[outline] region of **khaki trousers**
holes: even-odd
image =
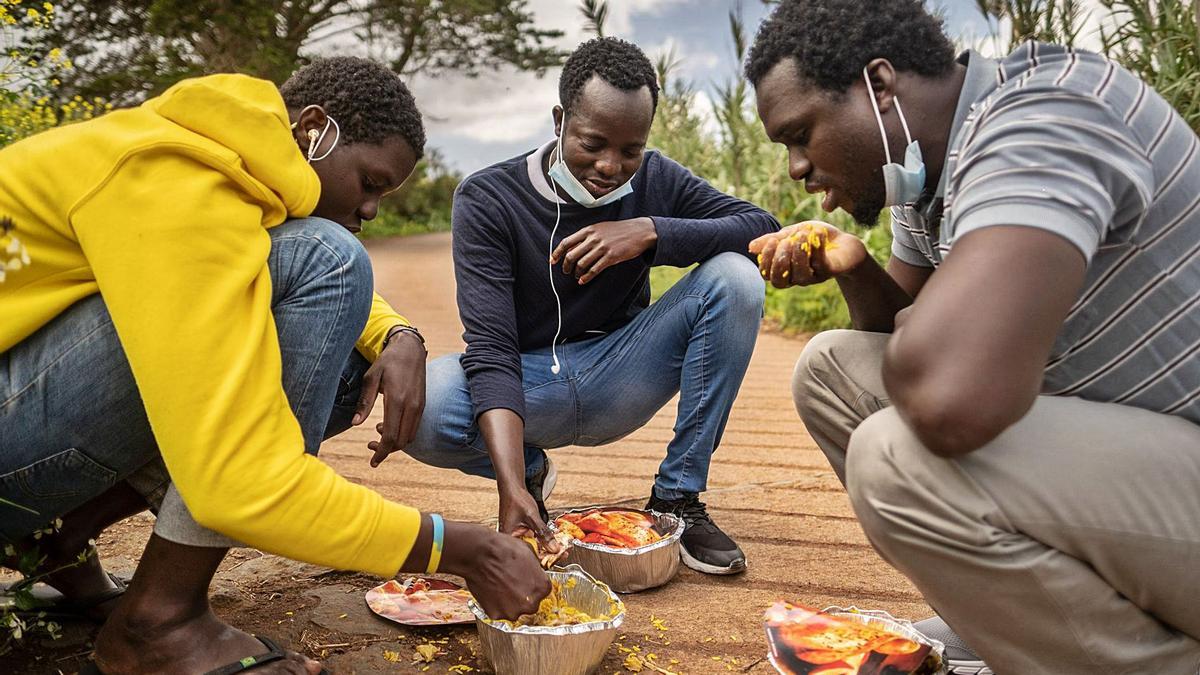
[[[869,539],[883,557],[912,580],[941,615],[1000,675],[1197,674],[1200,660],[1200,427],[1181,418],[1130,407],[1066,397],[1040,397],[1027,415],[987,445],[960,459],[943,459],[929,452],[888,404],[880,373],[887,335],[853,331],[832,331],[816,335],[804,350],[794,372],[793,393],[800,416],[848,490],[854,509]]]

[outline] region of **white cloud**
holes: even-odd
[[[477,78],[449,75],[434,78],[420,77],[411,82],[414,94],[425,115],[431,138],[446,135],[456,135],[483,142],[511,141],[536,138],[549,132],[551,125],[551,110],[557,100],[556,80],[549,76],[538,78],[534,74],[507,70],[495,73],[486,73]]]
[[[659,42],[639,45],[651,60],[655,61],[661,54],[673,53],[674,58],[684,72],[675,74],[690,78],[696,76],[699,72],[712,73],[716,67],[720,65],[721,59],[717,53],[706,49],[698,49],[688,43],[682,43],[673,36],[669,36]]]
[[[698,89],[695,93],[691,110],[702,120],[702,129],[709,135],[715,136],[721,133],[721,127],[716,117],[714,110],[714,102],[706,89]]]
[[[591,36],[585,32],[583,25],[584,21],[580,9],[580,3],[576,0],[534,0],[529,4],[538,19],[539,24],[566,31],[564,46],[572,46]],[[608,0],[608,15],[606,23],[606,33],[619,36],[630,34],[633,24],[633,18],[637,15],[656,15],[672,5],[684,4],[688,0]]]
[[[455,136],[483,143],[505,143],[522,142],[531,147],[552,134],[551,110],[557,102],[557,69],[552,69],[544,77],[507,68],[496,72],[487,71],[475,79],[447,73],[437,77],[416,77],[410,84],[425,116],[431,139],[436,143],[438,137]],[[578,3],[566,0],[534,0],[530,4],[540,28],[562,30],[565,34],[555,43],[563,49],[569,49],[588,38]],[[655,13],[686,0],[609,0],[608,33],[629,34],[634,15]],[[694,59],[699,67],[717,64],[716,54],[697,52],[688,54],[689,64]],[[646,51],[652,55],[657,52],[652,48]]]

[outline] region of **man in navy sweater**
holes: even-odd
[[[560,105],[553,109],[557,139],[524,155],[481,170],[466,179],[456,193],[453,213],[454,259],[466,352],[429,363],[427,404],[416,439],[403,450],[424,463],[497,479],[502,532],[530,531],[547,539],[545,500],[555,483],[554,466],[543,449],[573,445],[600,446],[638,430],[678,392],[680,399],[674,437],[659,468],[647,507],[681,516],[686,523],[682,555],[688,567],[712,574],[733,574],[746,569],[745,554],[713,522],[698,495],[706,489],[708,469],[752,353],[762,315],[764,284],[747,251],[750,240],[780,228],[772,216],[755,206],[722,193],[660,153],[644,150],[659,95],[655,72],[640,48],[618,39],[602,38],[583,43],[568,60],[560,78]],[[700,264],[651,306],[648,270],[655,265],[685,266]]]

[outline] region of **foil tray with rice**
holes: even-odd
[[[554,673],[558,675],[585,675],[592,672],[599,666],[625,618],[625,604],[604,584],[596,580],[575,564],[548,571],[553,587],[552,593],[543,600],[538,612],[513,621],[490,619],[474,600],[468,605],[475,616],[484,658],[499,675],[524,675],[530,673]]]

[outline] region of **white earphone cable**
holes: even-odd
[[[559,374],[561,369],[556,350],[558,339],[561,333],[563,323],[560,297],[555,284],[554,264],[551,260],[554,248],[554,240],[561,218],[561,201],[555,190],[556,220],[550,236],[549,244],[550,254],[548,258],[548,266],[550,286],[555,298],[557,315],[557,326],[555,335],[552,341],[552,354],[553,364],[550,371],[555,375]],[[561,162],[561,135],[557,147]],[[550,189],[554,190],[552,184]]]

